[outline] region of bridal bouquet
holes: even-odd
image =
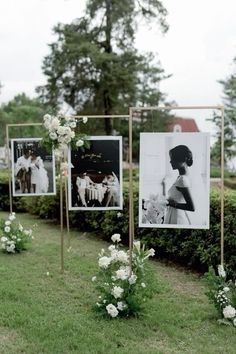
[[[18,252],[18,253],[24,250],[26,250],[28,245],[32,239],[33,238],[31,229],[24,229],[24,228],[20,223],[16,224],[16,218],[15,213],[11,213],[6,221],[2,220],[0,220],[0,242],[1,248],[4,252],[9,253],[14,253]]]
[[[109,318],[134,316],[139,314],[147,297],[151,293],[146,268],[146,262],[150,256],[154,256],[155,252],[154,249],[145,250],[145,245],[141,246],[140,241],[135,241],[132,253],[132,258],[130,261],[130,252],[128,251],[121,250],[119,244],[121,240],[120,234],[114,234],[111,238],[113,244],[109,246],[107,252],[103,249],[100,251],[98,262],[99,270],[97,275],[92,278],[100,295],[99,296],[95,307],[96,311]]]
[[[143,205],[142,220],[143,223],[156,224],[162,224],[167,204],[167,200],[164,196],[151,194],[148,199],[144,201]]]
[[[43,125],[46,129],[46,133],[43,141],[43,145],[48,148],[53,148],[55,151],[55,155],[60,157],[63,151],[67,148],[68,144],[76,145],[76,147],[80,147],[84,145],[86,140],[86,135],[77,133],[77,130],[79,122],[87,123],[88,118],[86,117],[77,120],[74,116],[65,116],[61,114],[54,116],[49,114],[45,114],[43,118],[44,122]]]
[[[236,284],[230,280],[226,281],[226,273],[223,266],[219,264],[218,269],[218,275],[216,275],[214,269],[211,267],[209,271],[205,276],[205,280],[210,290],[206,293],[209,298],[211,302],[213,302],[218,312],[220,317],[219,322],[225,324],[233,324],[236,328]]]

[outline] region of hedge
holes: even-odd
[[[137,183],[134,183],[134,204],[135,226],[135,238],[141,240],[149,246],[155,248],[157,257],[163,259],[173,261],[201,272],[205,272],[210,265],[217,266],[220,261],[220,200],[219,191],[216,187],[211,189],[210,200],[210,230],[167,229],[138,228],[138,188]],[[114,211],[69,211],[70,226],[84,231],[94,231],[104,239],[108,241],[113,233],[121,233],[123,243],[128,244],[128,232],[129,228],[128,207],[128,183],[124,181],[124,208],[122,212]],[[228,274],[234,277],[236,276],[236,239],[235,235],[236,225],[236,191],[227,189],[225,190],[224,247],[224,254],[225,266]],[[59,193],[55,196],[42,196],[13,198],[14,211],[25,211],[35,214],[42,218],[54,219],[59,223]],[[0,207],[5,210],[9,210],[9,203],[8,186],[0,182]]]

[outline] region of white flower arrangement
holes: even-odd
[[[205,279],[210,290],[206,293],[211,301],[213,302],[221,318],[218,322],[225,324],[231,324],[236,327],[236,284],[230,280],[226,281],[226,273],[224,269],[223,265],[218,265],[218,275],[216,275],[214,269],[211,267],[208,273],[206,274]]]
[[[98,262],[99,270],[97,275],[92,277],[92,281],[99,292],[98,301],[95,306],[96,311],[110,318],[135,316],[141,312],[143,303],[144,303],[147,296],[151,294],[149,283],[145,269],[146,263],[149,257],[154,256],[155,251],[153,249],[149,250],[145,250],[145,245],[141,246],[140,241],[135,241],[133,246],[132,257],[130,261],[130,251],[125,251],[120,249],[121,238],[120,234],[115,234],[110,238],[114,243],[107,248],[107,253],[103,248],[99,254]]]
[[[62,157],[65,150],[69,144],[75,145],[77,147],[81,147],[86,144],[86,135],[78,133],[78,123],[81,122],[85,124],[87,123],[88,118],[84,117],[80,119],[76,119],[75,117],[71,116],[67,116],[60,114],[54,116],[49,114],[45,114],[43,118],[44,122],[42,123],[46,130],[45,136],[43,140],[43,146],[54,149],[55,157],[58,158]]]
[[[0,244],[2,251],[3,251],[7,253],[18,253],[22,251],[27,249],[28,245],[32,239],[33,238],[32,233],[32,229],[24,229],[24,228],[20,223],[16,224],[16,218],[15,213],[11,213],[8,217],[8,220],[4,221],[5,220],[0,220]]]

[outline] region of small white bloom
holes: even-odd
[[[54,117],[51,121],[51,125],[50,130],[57,130],[60,126],[60,122],[58,118],[56,117]]]
[[[4,229],[5,232],[8,233],[9,233],[11,229],[10,228],[9,226],[6,226]]]
[[[76,142],[76,146],[79,147],[83,146],[84,145],[84,141],[80,139]]]
[[[112,251],[116,249],[115,246],[116,245],[110,245],[108,248],[109,251]]]
[[[71,128],[74,128],[72,129],[76,128],[76,122],[75,121],[71,121],[69,124]]]
[[[9,215],[9,220],[11,221],[15,220],[16,216],[15,218],[15,213],[13,213]]]
[[[218,265],[218,272],[219,276],[225,278],[226,277],[226,273],[224,269],[223,265]]]
[[[125,268],[121,268],[119,269],[115,272],[116,274],[116,278],[118,279],[125,280],[129,277],[129,267],[127,267],[128,269],[126,269],[126,267]]]
[[[139,240],[133,242],[133,246],[139,251],[140,251],[141,244]]]
[[[21,238],[18,238],[17,241],[20,242],[21,240]]]
[[[111,293],[115,298],[119,298],[123,296],[122,295],[124,291],[124,289],[119,286],[114,286],[111,292]]]
[[[127,306],[124,302],[120,301],[118,302],[117,303],[117,308],[118,310],[123,311]]]
[[[97,302],[96,305],[99,307],[101,307],[101,304]]]
[[[120,212],[117,213],[117,218],[118,218],[122,217],[122,213]]]
[[[47,276],[51,275],[50,274],[47,270],[46,275]]]
[[[117,233],[115,234],[113,234],[111,238],[111,240],[115,243],[116,242],[120,242],[121,240],[121,235]]]
[[[98,263],[100,268],[104,268],[106,269],[109,265],[111,261],[111,258],[107,257],[108,256],[104,256],[100,258],[99,259]]]
[[[149,256],[153,257],[155,255],[155,251],[152,247],[151,250],[150,248],[148,252]]]
[[[8,238],[4,236],[1,237],[1,242],[5,242],[8,241]]]
[[[45,114],[43,118],[45,122],[46,121],[51,120],[52,116],[51,118],[51,115],[47,114]]]
[[[230,290],[230,288],[226,286],[226,287],[223,288],[224,293],[225,292],[229,292]]]
[[[146,284],[142,282],[141,285],[141,287],[146,288]]]
[[[5,221],[5,225],[7,226],[11,225],[11,221],[10,220],[6,220],[8,221]]]
[[[82,118],[83,123],[86,124],[88,120],[88,118],[86,116]]]
[[[233,321],[233,325],[236,326],[236,317]]]
[[[128,254],[124,251],[118,251],[116,255],[116,259],[122,263],[127,264],[129,263],[129,258]]]
[[[129,278],[128,280],[130,284],[131,285],[135,284],[137,279],[137,276],[134,274],[132,274]]]
[[[94,276],[92,278],[92,282],[95,282],[97,278],[98,277]]]
[[[23,226],[19,223],[19,224],[18,228],[21,233],[23,230]]]
[[[117,309],[113,304],[110,304],[106,306],[106,309],[109,315],[114,318],[115,317],[117,317],[118,313],[119,313]]]
[[[58,136],[57,135],[55,132],[51,132],[49,135],[50,139],[55,140],[56,140]]]
[[[223,314],[225,318],[234,318],[236,316],[236,312],[235,308],[230,305],[226,306],[223,310]]]
[[[14,234],[12,237],[12,240],[16,240],[17,238]]]

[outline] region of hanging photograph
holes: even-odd
[[[68,191],[69,199],[69,210],[118,210],[122,209],[122,137],[104,136],[94,136],[89,138],[89,148],[82,147],[69,150],[69,155],[68,159],[69,165]]]
[[[209,229],[209,194],[210,172],[210,135],[207,133],[140,133],[140,164],[139,223],[139,227],[205,229]]]
[[[11,140],[12,170],[12,182],[13,196],[22,196],[45,195],[51,195],[56,194],[55,179],[55,163],[53,153],[48,151],[40,144],[42,139],[40,138],[20,138]]]

